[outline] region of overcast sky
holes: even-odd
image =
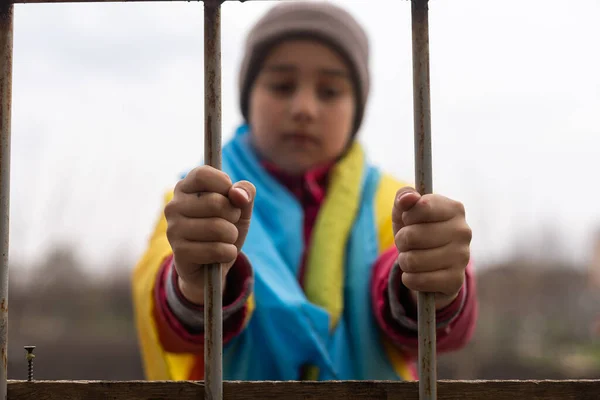
[[[37,260],[55,243],[70,240],[89,261],[100,265],[124,249],[134,260],[142,253],[149,233],[161,209],[162,193],[174,184],[180,172],[194,166],[203,155],[203,5],[196,2],[158,3],[47,4],[15,5],[11,194],[11,258],[23,261]],[[464,201],[474,233],[473,250],[476,260],[483,264],[509,255],[516,243],[523,247],[536,240],[546,225],[557,228],[571,257],[585,261],[589,256],[591,234],[600,228],[600,73],[600,0],[559,1],[555,0],[432,0],[430,8],[434,191]],[[413,146],[410,2],[395,0],[341,1],[366,27],[371,39],[373,87],[361,138],[373,160],[400,178],[413,180]],[[241,120],[237,100],[237,71],[245,34],[258,17],[275,3],[268,1],[239,3],[226,1],[222,9],[223,133],[226,141]]]

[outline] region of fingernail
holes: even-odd
[[[238,188],[240,187],[236,188],[236,190],[242,194],[246,200],[249,200],[250,198],[248,192],[242,188]]]
[[[403,193],[398,196],[398,200],[400,200],[404,197],[413,193],[412,191],[407,191]]]

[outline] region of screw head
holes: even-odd
[[[26,356],[27,360],[34,360],[32,359],[36,356],[33,353],[34,348],[35,350],[35,346],[24,346],[24,348],[27,352]]]

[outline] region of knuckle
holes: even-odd
[[[211,193],[200,197],[201,205],[203,213],[206,217],[210,217],[223,218],[223,219],[233,223],[237,222],[242,211],[232,206],[226,197],[218,193]]]
[[[241,209],[240,209],[233,207],[232,206],[228,213],[227,217],[230,222],[235,224],[236,223],[240,220],[241,216]]]
[[[169,241],[171,242],[173,242],[176,236],[173,232],[173,224],[168,222],[166,230],[166,235]],[[170,243],[172,244],[174,243]]]
[[[454,205],[456,210],[458,214],[464,216],[466,213],[465,207],[463,203],[458,201],[454,201]]]
[[[179,205],[178,201],[174,198],[165,205],[164,210],[164,214],[166,218],[171,218],[177,214],[178,212]]]
[[[170,202],[166,204],[163,210],[163,212],[164,216],[168,219],[172,214],[173,216],[173,201],[170,201]]]
[[[206,180],[206,176],[207,170],[203,167],[199,167],[195,169],[194,169],[190,175],[190,178],[194,184],[194,186],[198,187],[202,185]]]
[[[415,209],[412,209],[408,211],[401,212],[400,216],[402,223],[406,226],[412,225],[416,221],[415,216]]]
[[[199,197],[199,206],[203,211],[203,215],[208,216],[217,216],[221,207],[218,196],[212,193],[210,193]]]
[[[421,199],[418,204],[419,206],[420,211],[427,214],[431,212],[435,204],[437,199],[437,195],[433,194],[426,194],[421,197]]]
[[[396,234],[395,238],[395,242],[397,249],[401,252],[403,252],[405,250],[404,239],[404,232],[403,232],[405,228],[401,228]]]
[[[422,197],[421,196],[424,205],[427,204],[432,203],[430,202],[435,201],[436,198],[439,198],[439,195],[434,193],[426,193],[428,194],[423,194]]]
[[[408,227],[406,227],[401,230],[401,243],[405,249],[410,249],[413,247],[415,239],[414,238],[414,231]]]
[[[231,244],[235,244],[237,241],[239,237],[239,231],[237,227],[235,225],[231,224],[230,223],[231,228],[230,232],[230,242]]]
[[[233,185],[232,181],[228,174],[223,171],[210,166],[205,166],[206,170],[206,174],[210,174],[211,178],[213,178],[215,183],[223,184],[230,187]]]
[[[174,187],[174,196],[177,196],[177,193],[181,192],[181,186],[183,185],[184,179],[179,179],[181,180],[178,180]]]
[[[447,288],[446,292],[451,293],[455,293],[459,291],[462,286],[464,282],[464,274],[452,274],[454,275],[445,280],[447,286],[445,287]]]
[[[200,196],[198,206],[202,211],[202,215],[206,217],[222,217],[224,213],[224,209],[228,206],[224,203],[226,203],[226,199],[221,195],[217,193],[210,193]]]
[[[237,256],[237,248],[231,244],[222,243],[218,243],[212,247],[212,254],[215,262],[223,263],[227,263],[233,261]]]
[[[399,264],[402,270],[402,271],[411,273],[412,272],[416,272],[415,258],[413,253],[411,252],[404,252],[400,254],[400,257]]]
[[[227,221],[233,224],[237,223],[241,216],[241,209],[238,208],[232,205],[226,197],[221,196],[220,201],[218,207],[217,215]]]
[[[465,275],[466,274],[462,273],[457,275],[455,283],[456,288],[457,292],[464,283],[465,279]]]
[[[196,167],[187,172],[179,182],[179,184],[183,184],[187,181],[192,181],[196,179],[196,176],[199,172],[201,167]]]
[[[214,168],[209,165],[199,165],[193,169],[193,171],[195,174],[206,175],[206,173],[208,173],[213,170],[213,169]]]
[[[216,242],[220,241],[220,224],[218,218],[212,218],[208,219],[199,220],[195,227],[196,231],[194,236],[199,236],[203,238],[205,242]]]
[[[402,275],[402,283],[408,288],[412,290],[414,290],[413,285],[413,274],[412,274],[408,272],[404,272]]]
[[[414,207],[407,211],[403,213],[403,219],[404,223],[408,226],[417,224],[421,222],[429,220],[431,218],[433,210],[431,202],[431,197],[423,196],[417,203]]]
[[[224,219],[219,218],[215,222],[214,227],[215,239],[229,244],[233,244],[237,240],[238,232],[236,227],[230,222]]]
[[[404,273],[402,277],[403,282],[406,287],[412,290],[419,291],[423,291],[424,289],[424,280],[421,274],[411,273]]]
[[[463,234],[465,239],[469,244],[472,241],[473,235],[472,229],[467,225],[466,224],[463,230]]]
[[[218,194],[214,196],[211,210],[214,211],[214,215],[223,219],[231,223],[236,223],[239,219],[241,215],[241,210],[231,204],[228,198],[224,196]]]
[[[166,234],[169,240],[172,241],[176,240],[180,235],[180,228],[181,222],[179,219],[175,218],[173,219],[169,219],[168,224],[167,222]]]
[[[459,259],[461,267],[461,268],[465,268],[470,261],[470,249],[468,248],[466,248],[459,252]]]
[[[222,171],[218,170],[217,171],[219,172],[219,176],[223,181],[223,183],[226,183],[230,188],[233,184],[233,183],[229,175]]]

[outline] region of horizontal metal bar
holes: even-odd
[[[177,382],[143,381],[114,382],[100,381],[8,381],[8,400],[37,400],[41,398],[49,400],[102,399],[109,398],[115,400],[142,400],[174,398],[181,400],[206,400],[204,396],[204,384],[200,381],[181,381]],[[288,381],[276,382],[232,382],[224,381],[223,385],[224,397],[229,400],[266,400],[275,399],[298,400],[385,400],[391,399],[418,400],[418,382],[364,381],[347,381],[301,382]],[[449,381],[439,380],[438,385],[440,399],[451,400],[519,400],[523,399],[550,400],[600,400],[600,380],[530,381]]]
[[[122,3],[137,2],[135,3],[144,2],[203,2],[203,0],[12,0],[13,4],[30,4],[53,3]],[[268,1],[266,0],[221,0],[224,1],[234,1],[238,2],[259,1]],[[292,0],[274,0],[277,1],[294,1]],[[9,4],[12,1],[8,0]]]

